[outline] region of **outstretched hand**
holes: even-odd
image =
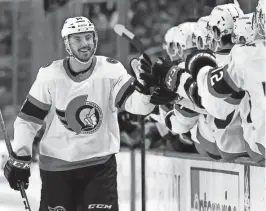
[[[140,61],[142,65],[142,70],[143,68],[144,72],[140,74],[140,78],[142,79],[149,84],[150,87],[158,87],[162,85],[162,83],[164,80],[169,69],[171,68],[172,64],[170,61],[164,58],[160,57],[158,57],[156,62],[155,62],[152,66],[150,62],[148,66],[147,60],[149,58],[143,57]]]

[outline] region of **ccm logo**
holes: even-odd
[[[88,209],[92,209],[96,208],[103,209],[111,209],[112,207],[112,205],[100,204],[90,204],[89,206],[88,204]]]
[[[177,71],[180,69],[176,66],[173,66],[170,70],[167,77],[169,78],[165,79],[168,81],[166,82],[168,86],[169,89],[172,90],[174,89],[175,85],[176,84],[172,82],[174,78],[175,79],[177,75]]]
[[[17,160],[13,158],[9,157],[9,161],[7,162],[9,162],[14,166],[21,169],[29,169],[30,167],[30,162],[25,161],[25,162]]]

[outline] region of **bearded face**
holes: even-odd
[[[74,56],[83,62],[87,62],[92,56],[94,53],[95,44],[94,40],[94,36],[93,32],[83,32],[85,33],[81,33],[69,35],[69,45],[72,52]]]

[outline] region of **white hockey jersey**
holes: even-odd
[[[241,119],[238,111],[233,112],[224,120],[218,119],[209,114],[198,113],[179,104],[176,104],[173,112],[167,115],[166,122],[168,126],[173,132],[178,133],[183,133],[191,131],[192,138],[196,145],[198,150],[205,155],[211,156],[213,158],[217,158],[220,156],[226,160],[231,160],[237,157],[241,156],[246,155],[245,142],[243,136],[243,130],[241,126]]]
[[[213,116],[220,119],[224,119],[238,107],[236,106],[240,104],[241,98],[238,98],[238,96],[234,97],[229,97],[225,100],[221,100],[221,99],[216,97],[213,93],[213,90],[211,89],[209,83],[212,81],[209,81],[209,69],[205,69],[207,70],[201,70],[198,75],[197,77],[198,93],[200,97],[201,95],[201,102],[204,108]],[[225,54],[216,53],[216,56],[217,62],[219,66],[223,66],[228,64],[230,59],[230,55],[229,52]],[[215,81],[215,78],[211,79]]]
[[[241,127],[241,122],[238,107],[233,100],[225,101],[214,96],[209,92],[207,83],[208,71],[200,72],[197,81],[199,94],[201,97],[202,102],[208,113],[202,114],[202,111],[197,115],[185,108],[177,106],[176,108],[175,115],[170,118],[172,129],[179,132],[183,131],[187,132],[191,129],[192,137],[195,142],[199,144],[198,148],[202,148],[201,152],[209,152],[206,154],[217,156],[221,155],[225,160],[231,160],[237,157],[245,154],[245,144],[243,136],[243,131]],[[229,62],[229,51],[226,53],[217,53],[216,56],[218,63],[224,65]],[[181,85],[178,91],[182,90],[182,82]],[[186,95],[185,91],[182,92]]]
[[[243,45],[236,45],[232,50],[231,55],[231,59],[229,64],[225,66],[209,72],[207,80],[208,80],[209,90],[211,90],[213,95],[224,100],[226,100],[230,97],[236,93],[241,93],[240,90],[245,90],[248,94],[250,98],[251,106],[251,116],[251,122],[254,128],[253,137],[248,136],[251,140],[247,142],[255,141],[261,152],[265,157],[265,55],[266,51],[265,44],[265,40],[257,40],[249,44]],[[204,71],[207,71],[209,67],[203,67]]]
[[[266,69],[265,58],[266,60],[265,52],[266,54],[265,40],[256,40],[255,42],[242,46],[237,46],[232,53],[232,62],[228,66],[228,68],[225,73],[225,78],[228,83],[236,90],[242,89],[247,91],[250,99],[250,116],[252,124],[253,131],[252,136],[248,142],[255,142],[265,159],[265,127],[266,99],[265,94]]]
[[[215,117],[220,119],[224,119],[231,113],[235,110],[235,106],[239,104],[241,100],[236,97],[231,97],[226,100],[226,101],[219,99],[215,96],[212,93],[210,89],[209,91],[208,80],[209,67],[208,69],[200,71],[197,77],[198,91],[198,93],[201,98],[201,103],[208,113]],[[189,94],[187,93],[185,89],[185,85],[188,81],[188,77],[189,79],[191,74],[185,73],[181,75],[180,84],[177,91],[178,94],[187,99],[190,99]],[[216,58],[217,61],[219,65],[223,65],[228,64],[229,60],[229,50],[228,50],[224,52],[219,52],[215,54]],[[180,65],[181,68],[185,65]]]
[[[124,109],[131,113],[144,115],[148,114],[154,109],[154,105],[149,103],[150,96],[143,95],[136,91],[132,85],[134,79],[127,72],[121,63],[116,60],[102,56],[94,56],[90,70],[82,74],[75,76],[71,73],[68,62],[68,58],[56,61],[40,69],[36,79],[30,90],[30,91],[14,124],[14,141],[12,144],[15,151],[19,155],[31,154],[32,144],[34,136],[45,120],[47,125],[46,131],[40,144],[40,167],[45,170],[57,171],[78,168],[104,162],[113,154],[118,152],[120,148],[120,137],[117,116],[118,109]]]
[[[254,136],[255,128],[251,119],[251,112],[250,114],[251,109],[250,104],[251,106],[251,101],[249,96],[247,92],[246,94],[239,105],[240,114],[241,118],[241,125],[243,129],[243,135],[246,142],[246,143],[245,147],[248,154],[252,159],[252,160],[256,162],[260,162],[264,160],[265,158],[260,151],[258,145],[256,144],[257,142],[257,140],[255,140],[256,136]]]

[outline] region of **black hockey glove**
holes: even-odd
[[[25,189],[27,189],[29,184],[30,170],[30,166],[28,165],[20,165],[22,164],[18,161],[29,161],[31,160],[31,156],[18,156],[14,154],[13,155],[14,159],[13,159],[9,157],[9,158],[4,167],[4,174],[9,183],[10,187],[15,190],[19,190],[19,184],[22,183],[23,183]]]
[[[183,99],[177,94],[177,90],[180,83],[180,79],[181,75],[186,71],[176,65],[175,65],[170,68],[169,68],[167,73],[163,81],[162,82],[160,87],[156,88],[151,97],[150,102],[155,105],[163,105],[169,103],[175,103],[180,100]]]
[[[135,89],[141,93],[145,94],[147,95],[151,93],[150,88],[151,88],[153,83],[150,82],[153,81],[153,76],[151,72],[152,68],[152,63],[149,57],[149,56],[144,53],[138,58],[134,58],[130,61],[130,65],[132,70],[132,73],[136,80],[134,84],[135,85]],[[146,72],[150,74],[148,79],[146,80],[142,78],[141,77],[140,75],[145,72],[146,74]]]
[[[171,91],[166,88],[161,87],[157,87],[153,92],[150,99],[150,102],[155,105],[164,105],[168,103],[171,103],[178,98],[179,95],[176,93]]]
[[[217,63],[216,58],[212,51],[210,50],[198,50],[194,51],[187,57],[185,67],[187,71],[191,74],[193,79],[196,81],[197,79],[197,75],[201,68],[202,68],[205,66],[217,67]]]
[[[144,59],[141,59],[140,61],[142,65],[144,72],[140,74],[140,78],[147,82],[150,86],[155,87],[161,86],[169,70],[173,65],[174,64],[170,61],[164,58],[160,57],[158,57],[156,63],[153,64],[153,65],[148,68],[147,69],[147,65]]]
[[[185,84],[184,85],[184,89],[187,95],[193,104],[197,105],[199,108],[204,109],[204,108],[201,102],[201,98],[198,93],[198,88],[197,83],[191,78],[193,77],[191,77],[187,79]]]

